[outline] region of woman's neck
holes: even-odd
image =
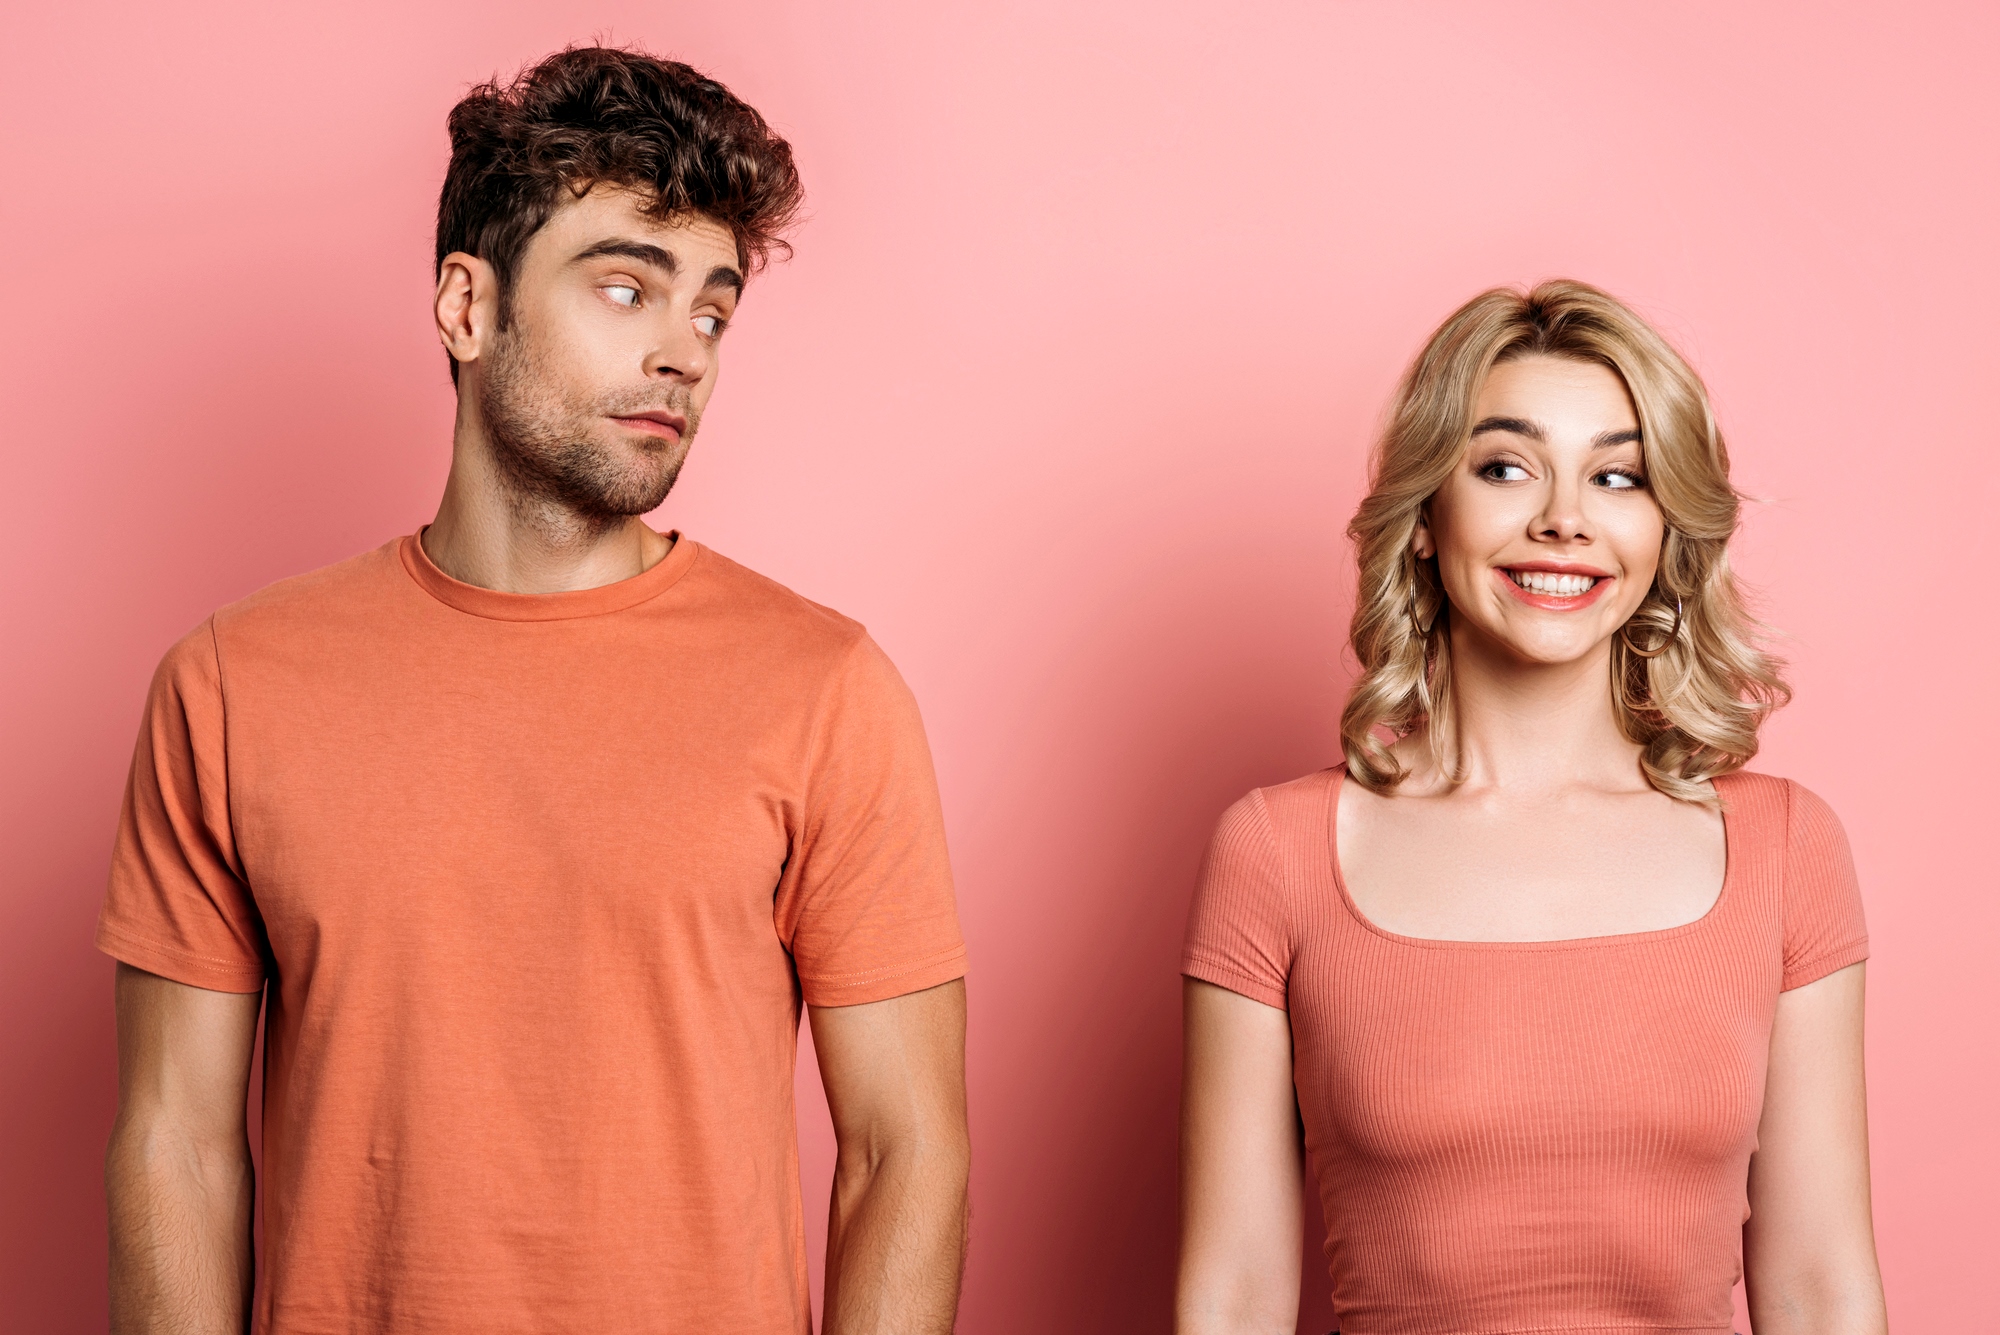
[[[1451,625],[1452,699],[1456,753],[1445,758],[1462,777],[1459,785],[1445,785],[1441,774],[1422,775],[1424,791],[1440,786],[1474,791],[1500,789],[1522,792],[1577,787],[1623,791],[1647,786],[1638,764],[1641,748],[1620,731],[1611,691],[1609,642],[1602,644],[1581,659],[1562,663],[1526,662],[1467,627]]]

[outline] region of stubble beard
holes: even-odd
[[[699,414],[686,387],[677,385],[607,394],[584,400],[563,395],[543,358],[516,327],[496,339],[482,369],[480,403],[496,468],[517,516],[557,544],[598,536],[658,507],[673,488],[698,426]],[[633,447],[602,443],[592,435],[609,430],[604,418],[661,410],[683,415],[688,425],[676,442],[641,435]]]

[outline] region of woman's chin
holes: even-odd
[[[1515,627],[1507,627],[1496,633],[1490,630],[1476,637],[1481,643],[1472,649],[1483,657],[1489,657],[1498,664],[1509,664],[1522,668],[1538,667],[1557,668],[1601,660],[1609,651],[1609,638],[1585,632],[1583,627],[1538,627],[1525,634]]]

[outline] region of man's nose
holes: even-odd
[[[698,382],[708,374],[713,362],[713,350],[693,327],[693,322],[683,313],[666,322],[646,355],[644,370],[649,378],[656,376],[691,384]]]

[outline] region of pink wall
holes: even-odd
[[[0,377],[9,514],[0,531],[0,848],[0,1310],[10,1331],[102,1329],[99,1158],[113,1103],[108,968],[89,938],[142,688],[160,651],[216,604],[421,524],[444,476],[450,395],[427,316],[429,221],[444,157],[443,112],[467,82],[597,32],[709,67],[794,136],[813,201],[796,260],[754,287],[695,461],[661,519],[869,623],[920,693],[938,754],[973,949],[976,1239],[962,1328],[970,1332],[1161,1330],[1173,1256],[1178,933],[1194,864],[1214,816],[1238,792],[1330,761],[1349,591],[1344,539],[1370,429],[1402,361],[1446,310],[1485,284],[1569,273],[1609,286],[1657,317],[1708,375],[1755,507],[1740,555],[1793,659],[1799,701],[1770,728],[1763,767],[1808,782],[1847,817],[1874,925],[1871,1050],[1879,1228],[1892,1305],[1902,1330],[1975,1330],[1993,1322],[2000,1028],[1993,809],[1993,469],[2000,26],[1990,5],[1606,4],[711,4],[351,1],[343,4],[13,5],[0,24]],[[820,1194],[830,1145],[819,1108],[805,1134]]]

